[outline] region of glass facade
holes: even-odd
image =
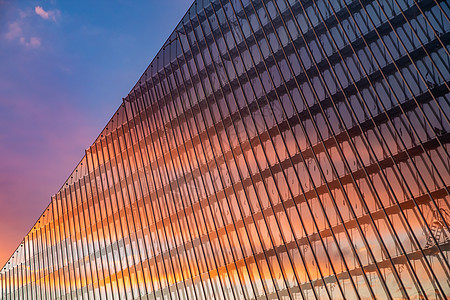
[[[433,0],[196,0],[118,110],[89,149],[0,273],[0,299],[195,299],[372,299],[444,299],[450,296],[450,262],[449,149],[450,9],[447,1]]]

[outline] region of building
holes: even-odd
[[[449,50],[449,2],[437,0],[358,0],[341,1],[271,0],[196,0],[118,110],[83,157],[63,187],[53,196],[49,205],[0,273],[0,299],[58,299],[62,298],[99,299],[195,299],[290,298],[299,299],[414,298],[444,299],[450,295],[449,98],[450,61]]]

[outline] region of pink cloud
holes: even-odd
[[[36,6],[35,9],[35,13],[44,19],[50,19],[54,21],[56,21],[56,18],[59,17],[60,13],[60,11],[58,10],[51,10],[45,11],[42,6]]]
[[[15,21],[15,22],[9,24],[8,27],[9,27],[8,31],[5,35],[6,39],[10,40],[14,39],[18,37],[22,34],[22,29],[19,23],[20,22]]]
[[[41,6],[36,6],[35,9],[36,14],[40,16],[45,19],[48,19],[49,17],[49,13],[44,10]]]
[[[25,45],[27,47],[32,48],[36,48],[40,46],[41,44],[41,40],[37,37],[32,37],[28,40],[23,37],[22,36],[19,40],[21,44]]]
[[[5,39],[11,41],[18,41],[22,45],[28,48],[36,48],[40,47],[42,43],[40,38],[36,36],[30,36],[29,31],[32,31],[32,28],[30,28],[30,24],[25,20],[28,16],[28,14],[22,11],[19,11],[19,18],[12,22],[8,24],[8,30],[4,36]],[[36,9],[36,13],[40,15],[44,18],[48,18],[52,16],[55,17],[55,13],[50,14],[50,12],[45,12],[42,8],[37,6]]]

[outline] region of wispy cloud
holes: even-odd
[[[10,23],[8,26],[8,30],[6,34],[5,33],[5,38],[9,40],[12,40],[22,35],[22,30],[21,26],[18,21],[17,21]]]
[[[52,10],[46,10],[41,6],[35,6],[33,11],[32,7],[24,10],[20,9],[18,11],[18,17],[13,21],[9,22],[7,26],[7,30],[4,36],[5,39],[11,41],[15,41],[27,48],[39,48],[42,44],[42,40],[36,32],[35,26],[31,24],[36,20],[32,17],[37,15],[37,16],[43,19],[52,21],[56,22],[60,15],[60,11],[56,9]]]
[[[36,48],[40,46],[41,46],[41,42],[40,38],[36,37],[32,37],[29,39],[27,39],[23,37],[21,37],[20,40],[19,40],[22,45],[24,45],[29,48]]]
[[[8,30],[5,35],[6,40],[18,40],[20,44],[25,46],[28,48],[36,48],[41,46],[41,40],[40,38],[35,36],[27,37],[24,34],[22,27],[23,27],[22,23],[18,20],[8,24]]]
[[[35,13],[44,19],[48,20],[49,19],[55,21],[56,21],[57,17],[61,16],[60,15],[60,11],[58,10],[50,10],[46,11],[42,6],[35,6]]]

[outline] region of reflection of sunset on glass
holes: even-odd
[[[450,56],[445,46],[449,41],[448,5],[442,1],[374,1],[196,0],[161,49],[61,187],[0,273],[0,299],[68,298],[131,299],[139,298],[260,299],[443,299],[450,294],[450,209],[449,205],[450,159],[448,152]],[[34,13],[48,22],[58,22],[64,11],[36,6]],[[23,47],[41,47],[34,41],[24,39]],[[10,30],[13,39],[21,34],[12,24]]]

